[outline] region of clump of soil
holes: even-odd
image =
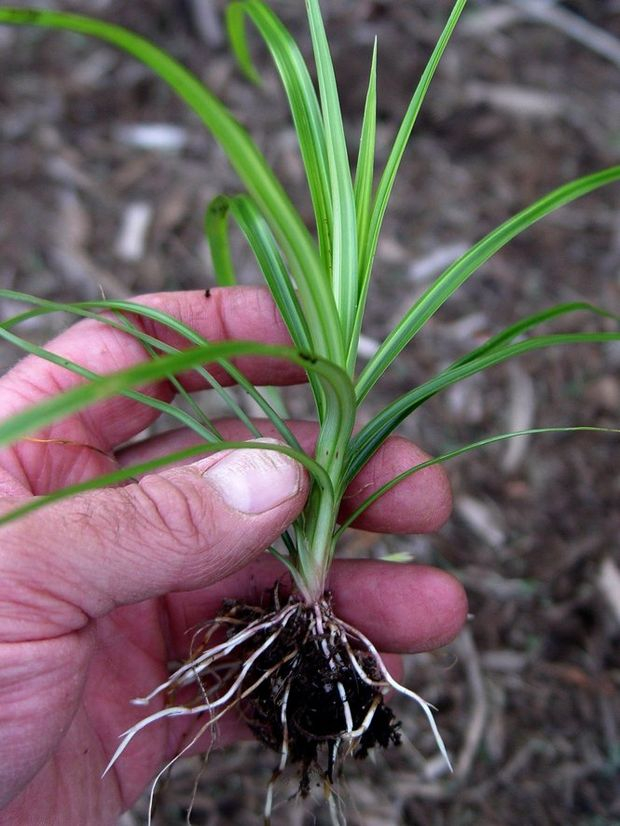
[[[244,683],[259,685],[241,704],[241,710],[257,739],[270,748],[287,756],[288,761],[301,767],[300,792],[304,796],[308,793],[313,772],[333,784],[341,759],[350,754],[359,759],[367,757],[369,750],[377,745],[384,748],[400,742],[399,724],[390,708],[384,704],[382,675],[373,656],[352,646],[345,630],[332,612],[329,596],[319,603],[309,606],[298,603],[292,617],[276,638],[257,659],[248,673]],[[248,623],[260,621],[265,615],[265,609],[232,602],[225,607],[222,619],[241,618]],[[240,648],[242,661],[268,641],[271,629],[266,629]]]

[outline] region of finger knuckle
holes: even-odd
[[[180,478],[153,475],[143,478],[134,491],[134,505],[149,534],[162,548],[172,552],[181,552],[197,548],[204,542],[210,520],[209,505],[193,486]]]

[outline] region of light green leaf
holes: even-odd
[[[339,527],[334,536],[335,541],[376,501],[387,492],[405,479],[420,471],[486,446],[510,439],[519,437],[552,433],[592,432],[610,434],[620,434],[620,428],[613,428],[590,426],[571,426],[567,427],[556,427],[534,428],[500,434],[475,441],[466,445],[420,463],[402,472],[386,483],[381,486],[363,501],[356,510],[347,517]]]
[[[209,453],[232,449],[252,449],[273,451],[287,455],[299,462],[307,469],[327,498],[333,500],[333,494],[330,480],[324,470],[310,456],[289,446],[263,442],[241,441],[222,441],[217,443],[199,444],[155,458],[146,462],[128,466],[81,483],[65,487],[46,495],[34,497],[26,503],[0,515],[0,525],[5,524],[53,502],[84,492],[118,484],[135,479],[143,475],[159,469],[205,455]]]
[[[208,344],[207,340],[175,318],[160,310],[133,302],[118,300],[104,300],[67,304],[38,298],[8,290],[0,290],[0,297],[37,305],[37,309],[22,313],[0,324],[0,336],[7,337],[2,331],[38,315],[50,312],[64,312],[86,318],[91,318],[108,325],[127,332],[155,351],[175,353],[177,349],[147,334],[135,325],[129,325],[127,318],[122,322],[98,313],[92,310],[110,310],[117,314],[124,313],[146,317],[175,331],[189,342],[200,345]],[[265,414],[285,441],[293,447],[299,448],[297,440],[286,424],[262,393],[231,363],[220,359],[219,364]],[[204,379],[205,387],[210,387],[217,393],[233,415],[237,417],[254,436],[261,435],[253,423],[231,393],[226,390],[209,371],[200,365],[194,368]],[[13,342],[25,350],[28,343]],[[208,424],[216,436],[217,432],[212,423]],[[165,376],[168,381],[175,381],[173,376]],[[201,417],[195,414],[195,418],[200,421]]]
[[[54,11],[33,9],[0,8],[0,24],[31,25],[63,29],[96,37],[108,42],[129,53],[149,67],[171,87],[195,112],[209,129],[269,223],[287,258],[300,293],[300,298],[308,324],[314,329],[317,354],[332,358],[337,364],[344,364],[344,350],[333,296],[327,282],[315,243],[295,208],[255,143],[220,101],[192,74],[166,53],[148,41],[124,28],[85,16]]]
[[[280,75],[286,93],[294,123],[313,205],[320,250],[326,276],[331,264],[331,241],[332,217],[326,143],[320,108],[311,78],[302,55],[294,39],[272,10],[260,0],[244,0],[230,4],[226,11],[227,27],[232,48],[244,73],[254,82],[258,82],[260,78],[253,64],[247,42],[245,22],[247,16],[256,26],[269,50]]]
[[[377,102],[377,41],[375,37],[373,49],[371,66],[363,116],[355,178],[354,190],[357,221],[358,245],[360,250],[364,250],[366,243],[370,219],[375,157]],[[353,343],[357,352],[357,341]]]
[[[515,237],[540,219],[564,205],[597,189],[620,179],[620,166],[615,166],[578,179],[560,187],[524,209],[492,231],[457,260],[426,290],[389,334],[360,375],[355,389],[358,401],[362,400],[398,354],[454,292],[493,255]]]
[[[418,407],[438,392],[468,377],[512,358],[535,350],[562,345],[589,343],[603,344],[620,340],[620,333],[580,333],[540,336],[494,349],[473,360],[449,368],[423,384],[406,393],[388,405],[359,431],[351,441],[348,452],[343,481],[343,489],[349,483],[378,448],[400,423]]]
[[[219,195],[212,200],[206,210],[204,223],[205,235],[209,246],[216,284],[223,287],[236,285],[237,281],[232,258],[229,240],[228,218],[229,212],[227,196]]]
[[[119,372],[94,378],[87,383],[73,388],[63,393],[39,403],[0,423],[0,445],[6,445],[34,432],[48,424],[65,417],[103,399],[120,394],[136,386],[153,381],[197,367],[206,362],[212,362],[244,355],[262,356],[286,359],[295,363],[307,370],[315,371],[322,378],[326,394],[330,399],[331,419],[348,422],[352,405],[352,386],[346,374],[334,364],[317,356],[298,352],[288,347],[262,344],[258,342],[222,342],[203,345],[157,358],[153,361],[138,364]]]
[[[321,108],[325,129],[333,221],[332,246],[332,285],[343,338],[343,347],[350,340],[357,306],[357,271],[358,267],[357,250],[357,226],[354,196],[343,124],[332,60],[319,6],[318,0],[306,0],[306,4],[320,91]]]
[[[227,227],[229,213],[233,215],[256,258],[267,284],[294,343],[299,349],[314,350],[314,343],[287,270],[274,238],[267,223],[250,197],[245,195],[231,196],[220,196],[213,201],[207,213],[207,235],[215,244],[218,250],[214,257],[223,262],[231,261]]]
[[[400,164],[431,82],[441,59],[466,4],[467,0],[456,0],[447,22],[435,46],[413,95],[395,139],[394,143],[378,185],[364,247],[360,254],[360,283],[359,298],[355,322],[355,342],[359,338],[368,294],[373,264],[381,228]]]

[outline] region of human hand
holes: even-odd
[[[87,492],[40,509],[0,529],[0,808],[0,824],[111,824],[135,800],[164,761],[169,760],[187,742],[187,721],[164,720],[138,734],[103,781],[101,775],[122,733],[144,714],[129,702],[167,678],[167,662],[187,655],[191,629],[218,612],[223,598],[244,599],[259,595],[284,572],[264,551],[302,509],[308,490],[308,477],[296,462],[271,450],[215,453],[190,465],[169,469],[121,487]],[[120,448],[155,420],[155,411],[124,397],[106,400],[46,429],[41,441],[25,440],[0,455],[0,510],[6,512],[32,498],[192,443],[196,435],[177,431]],[[409,652],[441,646],[459,631],[467,609],[462,588],[451,576],[429,567],[362,561],[343,561],[335,563],[330,582],[337,614],[358,627],[386,652]],[[207,300],[201,291],[145,296],[140,301],[170,313],[212,340],[239,338],[286,344],[289,339],[266,291],[252,288],[215,289]],[[435,530],[447,517],[451,505],[448,485],[442,470],[434,466],[408,478],[370,507],[356,524],[368,530],[405,533]],[[102,374],[122,369],[146,358],[142,347],[133,337],[88,319],[67,330],[48,347]],[[3,416],[12,415],[79,382],[75,374],[28,356],[0,381],[0,408]],[[387,479],[427,457],[404,439],[390,439],[352,483],[345,501],[349,512]],[[254,384],[289,384],[304,380],[298,369],[279,362],[247,358],[238,363]],[[229,719],[220,727],[218,743],[249,735],[239,720]],[[317,426],[301,421],[292,426],[303,448],[311,451]],[[150,333],[175,346],[183,346],[180,338],[142,318],[139,322]],[[217,423],[226,439],[250,438],[239,422]],[[175,391],[162,381],[146,392],[169,400]],[[199,389],[199,379],[192,373],[184,381],[189,391]],[[258,424],[266,438],[276,435],[270,423]]]

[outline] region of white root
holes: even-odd
[[[269,622],[255,626],[251,635],[238,634],[246,640],[259,631],[277,625],[277,629],[245,662],[234,682],[222,696],[211,702],[207,696],[204,704],[192,706],[173,706],[164,708],[141,720],[121,735],[122,740],[109,762],[102,776],[106,775],[135,736],[144,728],[160,719],[178,716],[193,716],[212,712],[226,703],[223,714],[243,697],[247,695],[247,691],[235,699],[235,695],[254,663],[275,641],[285,627],[298,606],[290,606]],[[218,648],[218,660],[234,649],[243,641],[230,640],[236,644],[224,647],[220,645],[214,647],[208,654]],[[250,689],[254,690],[275,668],[265,673]],[[178,685],[172,677],[164,685],[168,687],[173,684]],[[163,687],[159,686],[150,696],[155,697]],[[212,725],[216,721],[212,718],[206,726]],[[186,666],[182,669],[185,675],[181,678],[185,681]],[[220,718],[221,714],[217,714],[216,720]],[[189,668],[194,664],[188,663]],[[161,772],[157,777],[161,777]]]
[[[370,686],[381,690],[383,694],[387,693],[389,689],[389,683],[386,681],[378,681],[368,676],[361,666],[354,652],[349,643],[345,633],[341,633],[341,640],[345,645],[351,665],[363,682]]]
[[[337,670],[333,655],[329,650],[325,636],[325,632],[321,612],[321,606],[317,603],[314,607],[314,611],[316,626],[320,640],[321,648],[330,668],[333,672]],[[350,733],[353,729],[353,722],[352,713],[345,689],[341,681],[337,681],[337,689],[342,703],[347,733]]]
[[[256,634],[280,624],[285,625],[291,615],[299,610],[299,605],[291,605],[266,620],[255,621],[247,626],[243,631],[236,634],[231,639],[210,648],[194,660],[184,664],[165,681],[144,697],[135,699],[130,702],[135,705],[146,705],[159,694],[172,687],[181,687],[190,683],[217,660],[229,655],[233,650]]]
[[[229,702],[227,706],[222,709],[214,716],[210,716],[208,720],[179,752],[158,772],[153,781],[149,797],[148,820],[147,826],[151,826],[155,792],[161,778],[170,770],[172,766],[192,748],[209,729],[214,727],[216,723],[234,708],[238,703],[256,690],[260,684],[270,677],[283,663],[293,658],[294,654],[291,654],[263,673],[259,679]],[[121,744],[105,770],[102,777],[110,770],[132,737],[139,730],[152,718],[148,718],[139,723],[127,732],[128,737]],[[281,757],[282,770],[287,762],[284,755],[288,755],[288,739],[287,746]]]
[[[154,795],[160,780],[180,758],[184,756],[198,741],[204,735],[207,730],[215,725],[231,708],[227,707],[219,712],[215,717],[211,717],[198,731],[195,735],[158,773],[153,780],[149,797],[148,816],[147,826],[151,826],[152,822],[152,813],[154,809]],[[110,764],[106,769],[106,773],[113,764],[112,760]]]
[[[341,811],[341,807],[339,806],[331,784],[327,784],[324,791],[326,800],[327,800],[332,826],[346,826],[346,820]]]
[[[376,711],[379,707],[381,703],[381,698],[377,696],[371,704],[362,722],[358,728],[347,732],[346,736],[352,740],[356,740],[362,737],[362,736],[369,728]]]
[[[271,822],[271,815],[273,804],[273,796],[275,783],[285,769],[288,760],[289,746],[287,709],[288,711],[288,701],[290,690],[290,682],[288,682],[285,689],[282,702],[280,718],[283,731],[280,758],[279,763],[268,784],[266,795],[264,810],[264,823],[268,826]]]
[[[397,692],[414,700],[423,710],[427,718],[437,746],[449,769],[452,773],[453,768],[446,748],[434,718],[431,705],[416,693],[397,682],[391,675],[376,648],[368,638],[357,629],[341,620],[338,621],[348,634],[361,642],[372,656],[386,683]],[[370,681],[378,686],[384,685],[375,681]]]
[[[160,771],[156,776],[153,782],[149,798],[149,813],[147,826],[151,826],[151,813],[153,810],[155,791],[160,780],[173,765],[196,744],[201,737],[241,701],[255,691],[258,687],[264,681],[281,666],[283,662],[292,659],[293,655],[287,657],[262,674],[260,678],[235,698],[224,708],[206,722],[191,739]],[[103,775],[110,769],[114,762],[112,760]]]

